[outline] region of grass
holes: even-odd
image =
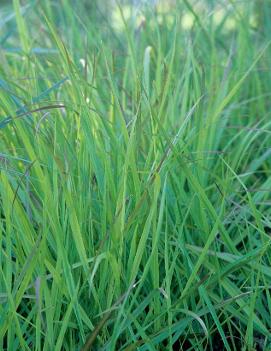
[[[137,10],[125,4],[108,9],[105,2],[75,1],[14,1],[2,4],[0,20],[0,151],[0,192],[1,210],[0,233],[0,350],[101,350],[143,351],[166,350],[271,350],[271,271],[270,267],[271,201],[271,131],[270,106],[271,56],[269,15],[271,6],[270,0],[248,1],[163,1],[157,7],[143,6]]]

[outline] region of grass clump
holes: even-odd
[[[0,295],[0,346],[1,350],[214,350],[271,350],[270,236],[271,230],[270,205],[271,169],[270,70],[271,58],[269,18],[265,14],[270,8],[270,1],[231,2],[162,1],[148,5],[113,4],[108,14],[105,3],[82,1],[15,1],[3,4],[1,14],[0,119],[0,192],[1,210],[0,233],[1,248]]]

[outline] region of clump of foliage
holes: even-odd
[[[163,1],[137,5],[91,1],[15,1],[1,5],[0,33],[0,194],[1,210],[0,233],[0,350],[120,350],[124,351],[185,350],[271,350],[271,305],[270,235],[271,147],[270,90],[271,74],[270,22],[267,14],[271,1]]]

